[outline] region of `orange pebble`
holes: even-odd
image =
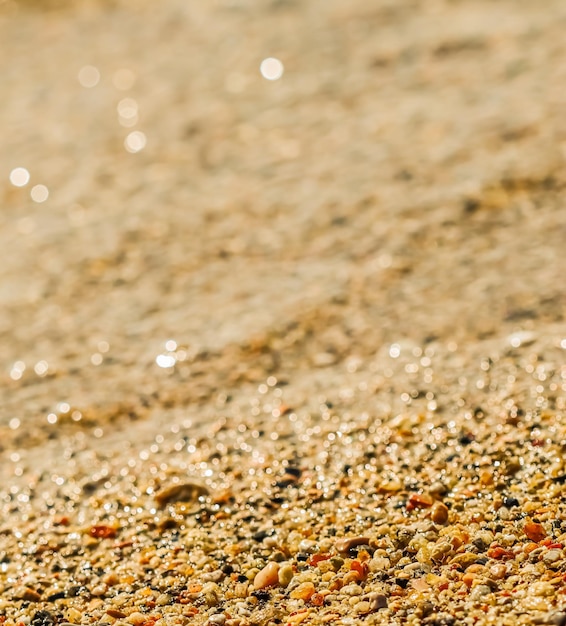
[[[546,536],[546,532],[542,524],[530,521],[528,521],[523,525],[523,530],[525,534],[531,541],[538,542],[542,541]]]
[[[473,573],[467,573],[467,572],[463,575],[462,580],[465,584],[467,587],[471,587],[476,577],[477,576]]]
[[[290,597],[294,599],[302,599],[307,602],[315,593],[315,588],[313,582],[303,582],[296,588],[291,592]]]
[[[417,493],[415,494],[411,494],[409,498],[409,503],[412,507],[417,508],[429,508],[433,505],[434,501],[432,497],[428,494],[421,494]]]

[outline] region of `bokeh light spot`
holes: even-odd
[[[284,72],[284,68],[282,62],[278,59],[270,57],[263,60],[260,66],[260,71],[262,75],[265,79],[273,81],[281,78]]]
[[[156,357],[156,363],[159,367],[164,368],[170,368],[174,366],[176,362],[175,357],[170,355],[161,354]]]
[[[10,181],[14,186],[21,187],[27,185],[30,179],[30,175],[28,170],[22,167],[17,167],[12,170],[10,174]]]
[[[100,73],[98,69],[94,66],[90,65],[86,65],[81,68],[79,72],[78,77],[79,82],[83,87],[88,88],[93,88],[99,83],[100,79]]]
[[[46,201],[49,196],[49,190],[45,185],[39,184],[32,187],[30,194],[33,201],[37,203],[41,203]]]
[[[146,145],[146,137],[144,133],[140,131],[134,131],[129,133],[124,142],[124,145],[127,151],[131,153],[136,153],[142,150]]]

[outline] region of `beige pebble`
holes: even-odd
[[[369,562],[369,568],[372,573],[383,571],[387,571],[390,566],[390,562],[388,558],[384,557],[373,557]]]
[[[482,598],[491,592],[490,586],[481,584],[474,587],[469,597],[474,600],[478,600]]]
[[[529,587],[529,594],[536,596],[551,596],[555,594],[555,590],[552,584],[546,582],[540,581],[532,583]]]
[[[171,597],[170,595],[166,593],[162,593],[157,597],[156,601],[156,605],[160,606],[164,606],[170,603],[171,601]]]
[[[103,583],[109,586],[113,586],[119,582],[119,578],[115,572],[110,572],[106,574],[105,574],[102,579]]]
[[[308,610],[304,612],[298,612],[287,617],[287,624],[291,624],[291,626],[295,624],[299,624],[304,621],[308,618],[310,614]]]
[[[361,587],[362,586],[360,586],[356,584],[349,584],[341,588],[341,593],[346,595],[355,596],[361,595],[363,591]]]
[[[506,575],[507,569],[504,564],[493,564],[489,570],[491,575],[493,579],[498,580],[502,579]]]
[[[466,568],[477,561],[479,555],[472,553],[465,552],[457,555],[450,561],[451,565],[456,565]]]
[[[278,580],[279,584],[283,587],[287,587],[291,581],[293,577],[294,573],[292,568],[289,563],[281,563],[278,572]]]
[[[244,598],[248,596],[248,591],[249,583],[245,582],[241,583],[237,583],[234,588],[234,596],[238,598]]]
[[[430,556],[433,561],[438,563],[442,562],[446,559],[451,555],[453,551],[453,547],[447,541],[443,541],[433,547],[430,553]]]
[[[245,576],[250,582],[254,582],[253,581],[259,572],[260,571],[258,568],[254,567],[245,572]]]
[[[82,616],[82,613],[76,609],[72,607],[71,607],[66,610],[65,615],[66,619],[70,622],[78,622]]]
[[[147,616],[146,616],[140,612],[134,611],[129,615],[126,619],[127,622],[134,625],[134,626],[138,626],[142,624],[147,620]]]
[[[553,564],[560,560],[562,557],[562,551],[557,549],[551,549],[546,552],[543,557],[543,561],[548,565]]]
[[[255,575],[253,583],[256,590],[262,589],[268,587],[277,585],[279,582],[278,574],[280,566],[277,562],[270,562]]]
[[[216,583],[212,582],[207,582],[203,587],[200,593],[200,597],[204,599],[206,603],[209,607],[213,607],[218,605],[222,592],[220,587]]]
[[[371,611],[371,607],[370,602],[363,600],[358,602],[357,602],[354,607],[355,611],[359,614],[366,614],[370,612]]]
[[[108,590],[107,585],[106,585],[102,583],[101,584],[95,585],[92,589],[90,593],[94,596],[104,596]]]

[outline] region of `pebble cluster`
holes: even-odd
[[[498,400],[477,389],[449,399],[440,411],[424,394],[398,415],[379,414],[375,400],[383,393],[367,383],[384,384],[367,362],[341,372],[342,388],[328,394],[320,406],[293,406],[302,395],[300,382],[282,385],[273,377],[255,389],[238,387],[217,412],[211,435],[192,436],[196,429],[178,423],[125,465],[120,432],[106,450],[97,452],[67,437],[67,460],[25,485],[34,461],[21,459],[16,465],[28,464],[22,480],[2,496],[0,616],[6,625],[99,624],[146,626],[173,624],[214,624],[230,626],[345,623],[450,625],[455,624],[562,624],[566,617],[566,507],[562,498],[566,482],[564,400],[566,369],[558,364],[564,350],[558,337],[514,349],[511,339],[490,344],[490,366],[477,368],[476,380],[487,374],[500,383]],[[413,351],[402,350],[392,361],[391,385],[410,386],[406,365],[414,359]],[[435,371],[434,397],[440,402],[450,357],[437,346],[438,355],[430,362]],[[514,367],[513,383],[503,374]],[[251,411],[261,401],[260,413]]]

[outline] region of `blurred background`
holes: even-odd
[[[318,371],[329,372],[352,359],[386,358],[406,346],[441,345],[466,352],[479,342],[518,333],[551,332],[564,321],[566,105],[566,3],[561,0],[429,0],[209,0],[100,0],[5,0],[0,3],[0,203],[0,426],[3,441],[25,446],[53,436],[53,424],[90,423],[101,437],[101,425],[121,416],[147,417],[153,412],[207,402],[229,386],[300,374],[306,389]]]

